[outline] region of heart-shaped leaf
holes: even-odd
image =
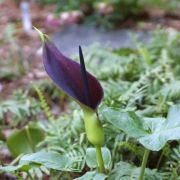
[[[63,155],[56,152],[49,152],[41,151],[36,153],[30,154],[28,154],[23,156],[20,161],[20,164],[38,164],[46,167],[47,168],[56,170],[67,171],[72,171],[76,172],[78,170],[74,169],[75,162],[76,164],[78,160],[79,162],[80,160],[78,159],[76,159],[69,156],[65,154]],[[84,160],[82,159],[81,159],[82,162]]]
[[[13,172],[18,170],[22,171],[26,171],[27,172],[30,168],[31,170],[32,166],[28,164],[20,164],[13,166],[14,165],[3,166],[5,167],[1,166],[0,167],[0,172]]]
[[[168,114],[167,119],[163,118],[143,118],[138,116],[133,112],[123,112],[113,109],[109,108],[105,108],[102,113],[103,116],[105,120],[109,122],[117,128],[124,131],[125,133],[131,137],[135,138],[144,146],[148,149],[154,151],[158,151],[163,148],[167,141],[172,140],[179,140],[180,138],[180,105],[174,105],[169,109],[169,113]]]
[[[86,151],[86,162],[88,166],[88,167],[93,168],[95,168],[99,165],[97,165],[96,150],[95,148],[87,148]],[[102,154],[106,170],[107,169],[109,169],[111,165],[111,154],[108,148],[104,147],[100,149],[102,149]]]
[[[139,167],[134,166],[126,162],[122,162],[122,161],[118,163],[117,163],[115,167],[110,173],[107,179],[108,180],[137,180],[139,176],[141,168]],[[156,169],[152,170],[147,168],[146,167],[145,172],[144,180],[163,180],[163,174],[157,172]]]
[[[82,176],[78,178],[74,179],[75,180],[105,180],[107,176],[103,174],[99,173],[98,173],[95,171],[92,171],[88,172]]]
[[[42,129],[35,123],[30,123],[27,127],[19,130],[17,129],[13,130],[7,139],[7,144],[8,148],[10,151],[13,157],[15,157],[21,154],[29,153],[33,152],[32,147],[32,146],[35,147],[38,143],[44,139],[44,133]],[[30,139],[28,138],[27,129],[25,128],[28,128],[28,132],[29,132]]]
[[[32,168],[39,168],[39,167],[44,169],[45,168],[63,171],[80,172],[84,167],[83,165],[80,170],[75,167],[77,163],[80,163],[80,160],[84,165],[84,159],[82,158],[76,157],[76,158],[69,155],[69,153],[65,154],[60,154],[56,152],[52,152],[40,151],[40,152],[29,154],[27,154],[21,157],[21,158],[18,165],[0,166],[0,172],[5,172],[24,171],[28,171]]]

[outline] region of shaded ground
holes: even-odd
[[[96,42],[100,44],[105,47],[109,47],[114,49],[118,48],[127,47],[133,47],[133,43],[131,35],[136,33],[136,35],[140,41],[146,42],[150,39],[150,35],[151,34],[146,31],[133,31],[126,29],[122,29],[111,31],[106,32],[94,27],[82,26],[75,25],[73,26],[65,27],[58,32],[53,35],[53,39],[58,48],[66,55],[72,55],[77,53],[78,47],[80,45],[85,46],[89,46]]]
[[[32,81],[40,78],[44,78],[46,74],[42,70],[42,65],[40,55],[39,57],[40,51],[40,41],[38,36],[36,32],[34,31],[27,33],[26,33],[22,31],[21,19],[21,14],[19,9],[19,5],[14,3],[14,1],[8,0],[7,0],[0,4],[0,24],[1,32],[7,31],[6,30],[6,26],[11,23],[16,26],[14,27],[16,28],[14,36],[16,39],[15,41],[18,49],[22,53],[23,57],[23,61],[30,61],[31,67],[26,73],[26,75],[24,75],[18,78],[14,78],[14,80],[12,81],[7,82],[2,80],[0,80],[0,92],[1,96],[0,99],[4,99],[11,95],[13,91],[17,88],[24,87]],[[32,3],[31,6],[31,15],[33,23],[33,25],[40,28],[43,27],[42,30],[48,34],[51,34],[51,29],[47,27],[44,30],[45,24],[45,19],[48,13],[52,11],[53,7],[49,7],[43,8],[36,5]],[[4,33],[0,33],[0,45],[1,43],[0,56],[1,56],[0,60],[7,60],[8,55],[13,42],[8,42],[8,43],[4,41]],[[0,67],[3,68],[5,67]]]

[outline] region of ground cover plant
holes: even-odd
[[[48,37],[41,34],[44,47],[44,54],[43,61],[47,72],[52,80],[56,83],[58,87],[55,86],[51,80],[43,80],[43,82],[32,82],[26,90],[16,91],[12,98],[0,104],[1,142],[0,146],[1,150],[5,149],[9,149],[9,161],[1,159],[2,164],[0,168],[1,173],[10,174],[21,179],[51,179],[104,180],[102,179],[115,180],[144,179],[151,180],[180,179],[180,107],[179,103],[180,99],[180,78],[179,74],[180,66],[180,54],[178,50],[180,43],[180,34],[173,30],[166,31],[159,29],[152,33],[152,39],[146,44],[140,43],[133,34],[132,37],[136,48],[106,49],[98,45],[93,45],[86,49],[79,47],[79,54],[71,58],[76,61],[72,61],[62,55],[47,38]],[[95,76],[93,78],[86,70],[91,73]],[[66,66],[62,67],[65,63],[70,63]],[[83,64],[83,60],[85,61],[86,69]],[[58,113],[53,110],[58,108]],[[104,90],[104,97],[102,100],[103,92]]]

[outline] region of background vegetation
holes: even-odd
[[[16,159],[10,162],[10,166],[1,167],[1,171],[10,172],[18,176],[42,176],[42,173],[50,174],[54,177],[57,176],[63,178],[80,176],[79,172],[85,172],[86,168],[94,169],[94,164],[91,159],[89,160],[87,151],[91,152],[90,145],[85,138],[82,114],[81,110],[77,106],[75,102],[73,102],[61,92],[49,81],[41,80],[34,83],[24,90],[16,90],[13,96],[1,103],[0,108],[1,130],[1,149],[8,148],[11,154]],[[180,95],[179,91],[180,87],[179,79],[180,61],[180,55],[177,50],[179,46],[180,34],[175,31],[165,31],[160,29],[153,32],[153,38],[149,43],[143,44],[137,41],[135,35],[132,36],[136,45],[135,49],[124,48],[115,50],[105,49],[98,45],[93,45],[85,50],[85,58],[87,67],[101,82],[105,91],[105,96],[100,109],[100,117],[102,108],[107,107],[136,111],[140,115],[147,117],[166,117],[169,107],[174,104],[178,104],[180,100]],[[120,131],[101,118],[105,127],[107,154],[111,151],[111,155],[107,155],[107,165],[110,170],[109,180],[115,177],[120,177],[126,174],[128,169],[128,174],[133,174],[135,173],[133,164],[139,166],[142,159],[143,150],[139,143],[128,137],[124,132]],[[147,179],[172,179],[176,179],[180,176],[179,171],[179,165],[180,143],[177,141],[166,145],[160,152],[152,152],[149,160],[148,167],[152,169],[156,169],[159,171],[151,170],[147,171]],[[41,154],[41,159],[34,159],[21,155],[38,151],[42,151],[47,150],[51,152],[58,153],[58,155],[66,156],[74,161],[69,164],[65,163],[54,165],[50,163],[50,171],[46,169],[48,163],[52,161],[52,157],[47,158],[47,154]],[[27,127],[32,138],[30,143],[28,136]],[[60,108],[60,112],[54,113],[53,109]],[[70,174],[66,171],[72,171],[77,173]],[[57,171],[60,167],[61,172]],[[24,164],[23,158],[26,159]],[[14,165],[19,161],[18,165]]]
[[[0,135],[0,179],[56,179],[65,180],[69,179],[86,180],[127,180],[131,179],[137,180],[140,170],[141,163],[143,158],[144,148],[141,143],[120,128],[115,126],[104,114],[104,110],[108,108],[119,111],[133,112],[142,117],[156,118],[161,117],[166,118],[170,107],[180,104],[180,32],[170,27],[164,29],[160,27],[150,32],[152,38],[146,43],[139,42],[135,32],[131,35],[135,48],[121,48],[117,49],[105,48],[96,43],[84,49],[84,56],[87,68],[100,82],[104,90],[104,98],[99,109],[99,117],[102,122],[105,133],[105,145],[102,149],[107,175],[97,173],[97,164],[95,154],[95,150],[87,140],[84,127],[83,114],[79,106],[62,92],[48,79],[41,62],[38,49],[40,41],[34,33],[24,33],[20,27],[20,17],[14,18],[17,13],[12,11],[7,19],[1,16],[4,23],[0,37],[1,48],[0,53]],[[99,1],[95,0],[67,0],[37,0],[36,3],[44,8],[50,7],[53,3],[55,16],[59,17],[62,13],[77,10],[84,14],[79,24],[83,22],[87,25],[94,25],[106,29],[119,28],[120,24],[129,21],[138,21],[144,18],[148,9],[152,11],[157,8],[165,10],[165,16],[173,14],[173,20],[178,18],[178,11],[180,4],[177,0],[170,1],[160,0],[110,0]],[[145,180],[180,180],[180,140],[167,142],[160,151],[151,151],[145,174]],[[40,16],[43,11],[33,19],[36,24],[45,27]],[[0,0],[0,15],[4,13],[2,3]],[[78,54],[73,54],[72,59],[79,61]],[[47,17],[47,11],[42,15]],[[179,113],[175,112],[178,118]]]

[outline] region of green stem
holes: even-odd
[[[21,154],[15,158],[10,164],[12,166],[18,163],[21,158],[23,155],[24,154]]]
[[[85,128],[87,136],[88,139],[91,144],[94,145],[94,146],[96,150],[96,155],[98,167],[100,173],[105,173],[104,161],[103,160],[102,154],[101,147],[104,143],[104,133],[103,128],[100,121],[97,116],[96,112],[88,108],[84,107],[83,106],[84,118]]]
[[[100,173],[105,173],[104,161],[103,160],[101,148],[100,146],[95,146],[96,150],[96,159],[97,157],[98,168]]]
[[[33,178],[31,174],[30,175],[29,171],[27,171],[27,175],[29,176],[30,180],[33,180]]]
[[[160,164],[164,155],[164,153],[166,149],[165,146],[162,151],[158,161],[157,164],[156,169],[159,169]]]
[[[141,170],[138,180],[143,180],[144,175],[147,162],[149,156],[150,150],[146,149],[145,150],[142,163],[141,168]]]
[[[27,127],[26,125],[25,129],[28,141],[32,150],[32,152],[35,152],[35,147],[33,143],[29,129],[28,125]]]

